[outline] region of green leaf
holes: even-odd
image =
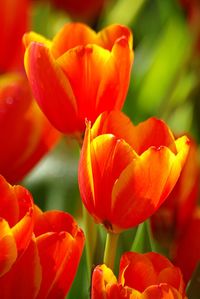
[[[136,233],[134,241],[132,246],[131,251],[143,253],[151,251],[155,251],[154,241],[153,241],[150,229],[150,225],[148,220],[139,225]]]

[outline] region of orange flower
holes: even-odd
[[[17,74],[8,74],[0,77],[0,136],[1,140],[0,155],[0,173],[5,176],[10,183],[15,183],[22,179],[23,177],[57,141],[59,136],[58,132],[52,127],[40,111],[32,97],[28,82],[24,76]]]
[[[187,155],[189,148],[188,138],[184,136],[175,140],[171,132],[165,123],[159,120],[151,118],[135,127],[126,116],[117,110],[109,113],[106,112],[99,116],[91,130],[89,122],[87,125],[79,166],[79,186],[82,199],[90,214],[94,217],[96,221],[102,223],[110,232],[117,232],[137,225],[152,215],[164,201],[173,188],[179,176]]]
[[[34,223],[33,202],[31,196],[26,189],[20,186],[12,186],[8,184],[4,178],[0,175],[0,277],[2,277],[5,273],[9,271],[15,262],[24,252],[27,248],[31,239],[32,235],[33,227]]]
[[[182,271],[185,281],[187,282],[191,279],[193,271],[195,270],[195,268],[200,261],[200,238],[199,240],[200,232],[200,207],[197,207],[190,222],[188,223],[187,227],[182,234],[181,237],[176,240],[176,242],[173,253],[173,259],[174,263],[180,267]]]
[[[150,252],[152,253],[141,254],[132,252],[128,252],[123,255],[120,262],[120,269],[118,282],[111,270],[105,265],[97,266],[93,272],[92,283],[92,299],[110,299],[114,298],[121,299],[186,299],[184,284],[181,272],[180,270],[172,265],[168,259],[156,253]]]
[[[154,215],[152,216],[151,221],[153,232],[156,239],[169,248],[171,241],[181,235],[185,230],[192,217],[194,211],[197,203],[199,191],[199,172],[198,151],[197,146],[191,138],[190,149],[186,161],[180,176],[173,190],[166,200]]]
[[[85,25],[78,23],[71,23],[65,25],[52,41],[47,40],[43,37],[35,33],[29,33],[24,36],[24,43],[27,48],[25,55],[25,66],[28,78],[32,88],[35,97],[42,110],[57,129],[64,133],[74,134],[83,132],[85,128],[85,118],[89,119],[93,122],[100,113],[107,110],[118,109],[122,108],[126,95],[129,83],[131,67],[133,58],[132,45],[132,35],[128,28],[118,25],[113,25],[106,28],[96,34],[94,31]]]
[[[15,69],[19,67],[22,68],[23,66],[23,49],[21,40],[23,35],[28,29],[28,20],[29,12],[30,0],[8,0],[4,1],[0,1],[0,34],[1,38],[0,57],[0,73],[2,73]]]
[[[0,298],[5,299],[16,298],[17,291],[17,298],[24,299],[56,299],[54,298],[64,299],[74,279],[84,245],[84,234],[70,215],[66,213],[57,211],[51,211],[43,213],[36,206],[33,214],[33,210],[31,197],[27,190],[19,186],[10,186],[1,176],[0,181],[0,192],[1,194],[0,201],[2,209],[0,211],[1,215],[0,228],[1,235],[0,242]],[[19,259],[19,253],[21,254]]]

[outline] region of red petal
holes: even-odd
[[[17,257],[17,249],[15,239],[9,226],[7,222],[1,218],[0,219],[0,276],[4,275],[5,273],[9,271],[15,261]],[[0,279],[1,281],[1,277]]]
[[[57,58],[62,55],[70,49],[80,45],[82,46],[86,46],[87,44],[91,44],[96,43],[97,38],[97,34],[91,28],[84,24],[80,23],[68,23],[57,33],[52,42],[52,45],[51,50],[55,58]]]
[[[43,45],[38,43],[31,43],[26,51],[25,58],[25,64],[27,75],[29,79],[33,92],[33,93],[41,108],[48,118],[57,129],[65,133],[69,133],[76,132],[77,128],[77,120],[76,116],[77,110],[76,101],[72,90],[68,80],[56,62],[51,54],[49,49]]]
[[[27,249],[23,255],[16,262],[10,271],[0,278],[0,298],[6,298],[35,299],[39,290],[41,281],[41,269],[38,254],[37,248],[34,240],[31,240]]]
[[[80,259],[82,253],[83,245],[83,236],[80,232],[76,240],[68,233],[63,231],[59,233],[47,233],[37,238],[37,242],[42,270],[42,284],[37,299],[41,299],[46,298],[51,299],[60,298],[64,299],[73,281]]]

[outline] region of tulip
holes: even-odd
[[[22,69],[23,65],[23,49],[21,40],[23,35],[28,29],[28,25],[30,0],[8,0],[4,1],[0,1],[0,34],[1,38],[0,57],[0,73],[3,73],[18,68]]]
[[[64,133],[78,135],[82,134],[85,129],[85,118],[90,119],[93,123],[101,112],[114,109],[119,110],[122,108],[127,93],[130,77],[131,66],[133,61],[132,40],[132,35],[127,27],[119,25],[112,25],[97,33],[85,25],[78,23],[69,23],[64,26],[51,42],[43,37],[34,33],[29,33],[24,36],[24,43],[26,47],[25,58],[25,68],[34,96],[43,112],[57,129]]]
[[[119,276],[118,281],[111,270],[104,265],[97,266],[94,270],[92,280],[92,299],[110,299],[112,298],[123,299],[186,299],[184,283],[180,269],[175,267],[168,259],[154,252],[144,254],[129,252],[121,256]]]
[[[171,191],[177,181],[185,161],[189,148],[189,142],[186,136],[181,137],[175,140],[170,130],[164,122],[155,118],[151,118],[135,127],[126,116],[118,111],[101,113],[91,129],[90,121],[87,125],[79,166],[79,187],[82,200],[89,213],[94,217],[95,221],[104,225],[108,231],[115,233],[135,226],[142,222],[152,215],[164,201]]]
[[[197,203],[199,191],[199,172],[198,151],[197,146],[192,138],[188,155],[184,166],[180,176],[173,190],[165,201],[155,214],[152,216],[151,221],[154,237],[165,246],[169,247],[172,241],[183,233],[188,225],[191,219]]]
[[[15,183],[21,180],[52,147],[58,140],[59,134],[49,123],[42,113],[33,99],[28,82],[23,75],[13,73],[0,76],[0,138],[1,142],[0,153],[0,173],[11,183]]]
[[[183,276],[186,282],[187,282],[191,279],[193,271],[194,271],[197,265],[200,261],[200,242],[199,238],[200,232],[200,207],[196,207],[191,220],[188,224],[187,227],[179,238],[177,238],[174,248],[173,253],[173,259],[174,263],[180,267],[183,274]]]
[[[5,179],[0,175],[0,281],[2,276],[9,271],[15,262],[24,252],[27,248],[29,244],[32,234],[34,222],[33,203],[32,198],[28,191],[24,188],[20,186],[13,186],[9,185]]]
[[[1,176],[0,185],[0,189],[1,195],[0,199],[2,208],[1,210],[0,233],[1,231],[0,246],[1,249],[0,254],[0,298],[5,299],[15,298],[26,299],[64,299],[69,290],[75,276],[83,249],[84,243],[84,234],[70,214],[59,211],[49,211],[44,213],[37,207],[31,206],[32,202],[31,197],[27,190],[19,186],[10,186]]]

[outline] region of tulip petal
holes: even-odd
[[[142,292],[150,285],[157,284],[157,274],[150,260],[144,255],[139,253],[131,252],[127,252],[121,257],[120,264],[119,282],[120,282],[124,285]]]
[[[167,283],[179,291],[183,296],[185,295],[184,291],[185,287],[180,269],[176,267],[165,257],[157,253],[152,252],[144,254],[133,252],[126,252],[121,258],[120,263],[120,267],[119,280],[122,284],[142,292],[151,285],[157,285],[163,283]]]
[[[17,249],[15,239],[11,230],[8,224],[4,219],[0,218],[0,276],[4,275],[5,273],[9,271],[15,261],[17,257]]]
[[[176,156],[166,147],[151,147],[129,165],[121,174],[112,191],[112,211],[111,222],[116,223],[123,228],[127,228],[138,224],[150,216],[162,203],[168,195],[174,186],[178,178],[189,149],[188,144],[188,140],[186,137],[182,137],[176,142],[178,153]]]
[[[113,24],[115,25],[111,25],[105,28],[98,33],[97,36],[99,40],[99,44],[103,47],[111,51],[113,47],[113,46],[118,39],[122,38],[122,37],[127,39],[128,43],[130,49],[132,49],[133,38],[130,30],[126,27],[122,25],[117,25]]]
[[[183,299],[184,297],[174,288],[167,284],[159,284],[161,285],[156,285],[148,287],[143,293],[141,297],[141,299],[150,299],[154,298],[159,299]]]
[[[132,53],[128,47],[128,41],[122,38],[116,42],[111,53],[110,59],[107,61],[103,67],[101,78],[102,78],[99,85],[97,94],[96,99],[96,108],[99,112],[99,114],[104,111],[109,111],[115,109],[121,109],[123,105],[125,98],[126,97],[130,79],[130,74],[132,63],[133,57]]]
[[[96,32],[86,25],[81,23],[68,23],[57,33],[52,42],[52,45],[51,50],[54,57],[57,58],[62,55],[70,49],[81,45],[86,46],[87,44],[91,44],[96,43],[97,37],[97,36]]]
[[[75,131],[77,127],[76,116],[77,112],[76,101],[72,90],[69,82],[56,62],[51,54],[49,49],[43,45],[39,43],[31,43],[27,49],[25,55],[25,66],[28,78],[32,88],[33,93],[40,107],[43,111],[48,117],[51,123],[59,130],[63,132],[68,132]]]
[[[111,134],[115,136],[120,139],[124,139],[128,144],[130,144],[134,134],[133,135],[134,126],[129,118],[124,114],[122,112],[113,110],[113,111],[108,112],[106,111],[99,115],[91,129],[91,138],[93,139],[99,135],[107,134]]]
[[[94,204],[95,197],[94,190],[93,172],[92,171],[91,156],[90,135],[90,128],[91,124],[90,122],[86,122],[86,128],[84,140],[80,156],[79,164],[78,179],[79,187],[81,195],[81,197],[86,207],[90,213],[92,212],[91,208]]]
[[[19,210],[19,221],[12,227],[12,231],[15,238],[19,254],[20,253],[22,253],[27,247],[29,243],[32,236],[34,220],[33,205],[32,197],[31,196],[29,192],[24,188],[20,186],[13,186],[15,193],[18,200]]]
[[[111,269],[110,269],[105,265],[100,265],[102,266],[98,266],[94,269],[92,277],[92,283],[91,298],[94,299],[107,299],[106,290],[107,284],[111,285],[112,284],[117,284],[117,280],[113,273]]]
[[[175,140],[171,131],[165,123],[161,120],[160,120],[153,117],[145,121],[134,127],[134,131],[132,135],[132,140],[130,140],[130,144],[131,144],[138,154],[142,154],[145,151],[150,147],[153,146],[157,147],[161,146],[165,146],[169,148],[175,155],[177,152],[175,142]]]
[[[37,242],[42,270],[42,276],[43,278],[41,287],[37,299],[41,299],[45,298],[52,299],[58,298],[59,299],[63,298],[64,299],[73,281],[79,262],[82,250],[82,247],[80,251],[79,243],[68,233],[63,231],[59,233],[47,233],[41,236],[37,237]]]
[[[16,262],[13,266],[11,270],[3,276],[1,277],[0,282],[0,298],[8,298],[31,299],[35,299],[39,290],[41,282],[41,268],[36,245],[35,240],[31,240],[27,249],[24,253]]]
[[[96,45],[90,45],[86,46],[80,46],[70,50],[56,60],[68,79],[74,92],[77,101],[79,118],[82,123],[85,118],[93,122],[100,113],[106,110],[110,110],[115,107],[119,109],[116,99],[118,98],[120,84],[118,70],[113,62],[110,52]]]
[[[31,42],[37,42],[43,44],[47,47],[50,47],[52,43],[51,42],[51,41],[47,39],[43,36],[34,32],[30,31],[32,32],[26,33],[23,35],[23,41],[25,48],[29,48],[27,47],[29,46]]]
[[[118,179],[121,173],[132,161],[136,156],[136,155],[130,146],[122,139],[118,139],[112,135],[107,134],[96,137],[91,143],[91,153],[92,171],[94,175],[93,181],[94,181],[95,198],[94,201],[94,210],[99,212],[96,213],[99,218],[104,220],[105,227],[110,221],[109,220],[110,211],[112,208],[112,202],[110,205],[110,200],[113,186]]]
[[[16,223],[19,219],[19,210],[18,201],[16,195],[12,186],[7,183],[5,179],[1,176],[0,177],[0,195],[1,201],[0,210],[0,214],[1,218],[3,218],[9,223],[10,227],[11,227],[16,224]]]
[[[84,244],[84,234],[70,214],[58,211],[49,211],[41,214],[37,209],[37,216],[34,231],[37,237],[37,242],[39,253],[42,269],[42,285],[37,299],[42,298],[64,298],[70,287],[76,272],[82,252]]]

